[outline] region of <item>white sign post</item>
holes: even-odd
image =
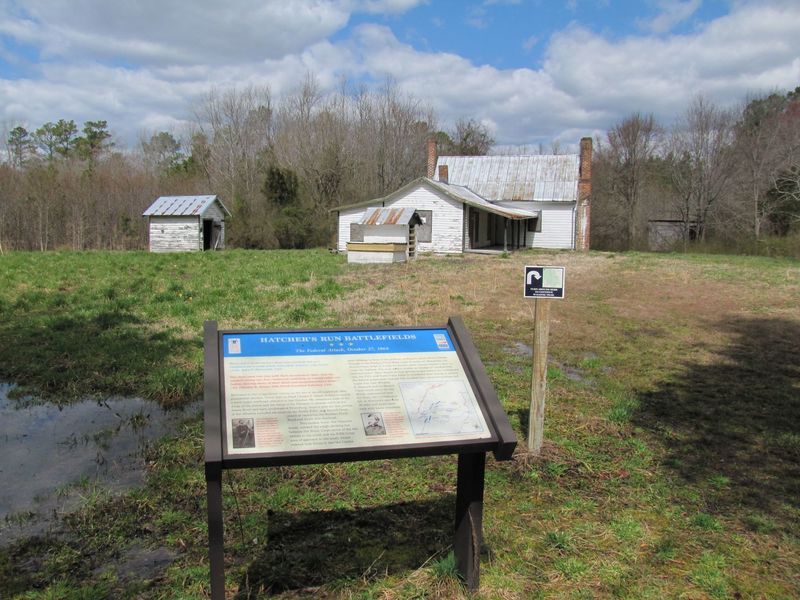
[[[549,299],[564,299],[565,267],[525,266],[524,298],[534,298],[533,353],[532,376],[528,434],[528,447],[531,454],[538,455],[541,450],[543,439],[549,329]]]

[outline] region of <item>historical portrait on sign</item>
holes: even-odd
[[[231,420],[233,448],[255,448],[254,422],[252,418],[240,418]]]
[[[382,414],[378,412],[372,412],[368,413],[362,413],[361,416],[366,436],[381,435],[386,435],[386,431],[383,419]]]

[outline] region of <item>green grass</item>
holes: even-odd
[[[787,598],[800,596],[798,414],[800,267],[789,260],[741,257],[593,253],[584,257],[565,253],[571,297],[553,307],[544,448],[541,457],[487,463],[480,598]],[[341,327],[378,323],[402,325],[442,322],[450,309],[462,312],[499,396],[521,440],[526,436],[531,360],[502,350],[531,340],[525,306],[515,292],[522,265],[535,263],[538,255],[515,254],[505,258],[428,258],[411,265],[351,267],[326,252],[227,252],[160,256],[140,253],[12,254],[0,255],[0,310],[0,377],[59,402],[90,394],[132,394],[182,405],[201,394],[202,321],[216,318],[222,327]],[[227,590],[232,597],[420,598],[468,598],[455,576],[451,550],[455,475],[454,456],[227,471],[223,480]],[[197,417],[149,451],[145,486],[118,496],[87,486],[84,505],[62,519],[60,534],[25,539],[0,549],[0,595],[4,598],[204,598],[208,589],[202,425]],[[116,570],[131,547],[168,547],[177,557],[154,581],[122,577]],[[768,313],[763,290],[746,287],[756,280],[769,286]]]
[[[203,321],[210,319],[218,320],[220,327],[253,327],[288,328],[329,325],[334,323],[324,304],[347,291],[335,278],[342,268],[342,258],[323,251],[289,251],[254,254],[243,251],[227,251],[223,253],[184,254],[112,253],[8,253],[0,258],[0,303],[4,317],[0,325],[0,378],[23,385],[16,393],[23,396],[28,390],[64,402],[90,395],[141,395],[168,404],[178,404],[199,397]]]

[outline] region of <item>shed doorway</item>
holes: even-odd
[[[203,219],[203,249],[204,251],[212,249],[214,241],[213,238],[214,226],[213,228],[214,223],[213,219]]]

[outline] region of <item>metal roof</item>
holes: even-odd
[[[448,183],[456,185],[465,186],[490,202],[519,200],[530,201],[576,201],[578,196],[579,164],[579,155],[575,154],[562,155],[504,156],[442,156],[438,157],[436,174],[439,166],[446,165],[448,169]]]
[[[516,219],[528,219],[538,217],[541,211],[531,211],[519,208],[512,208],[505,206],[500,206],[490,202],[466,187],[442,182],[434,180],[426,179],[432,186],[460,202],[507,218]]]
[[[420,218],[416,213],[415,208],[392,208],[372,207],[366,209],[363,217],[359,224],[370,225],[411,225],[414,221],[421,222]]]
[[[511,208],[495,204],[475,193],[467,187],[445,183],[425,177],[421,177],[412,181],[385,197],[336,207],[329,210],[332,212],[372,205],[391,202],[400,197],[419,185],[427,185],[447,195],[457,201],[507,218],[518,219],[526,219],[538,217],[541,211],[531,211],[519,208]]]
[[[199,216],[203,215],[214,202],[218,202],[225,213],[230,216],[230,213],[216,195],[202,195],[198,196],[163,196],[156,199],[153,203],[143,214],[143,216],[190,216],[194,215]]]

